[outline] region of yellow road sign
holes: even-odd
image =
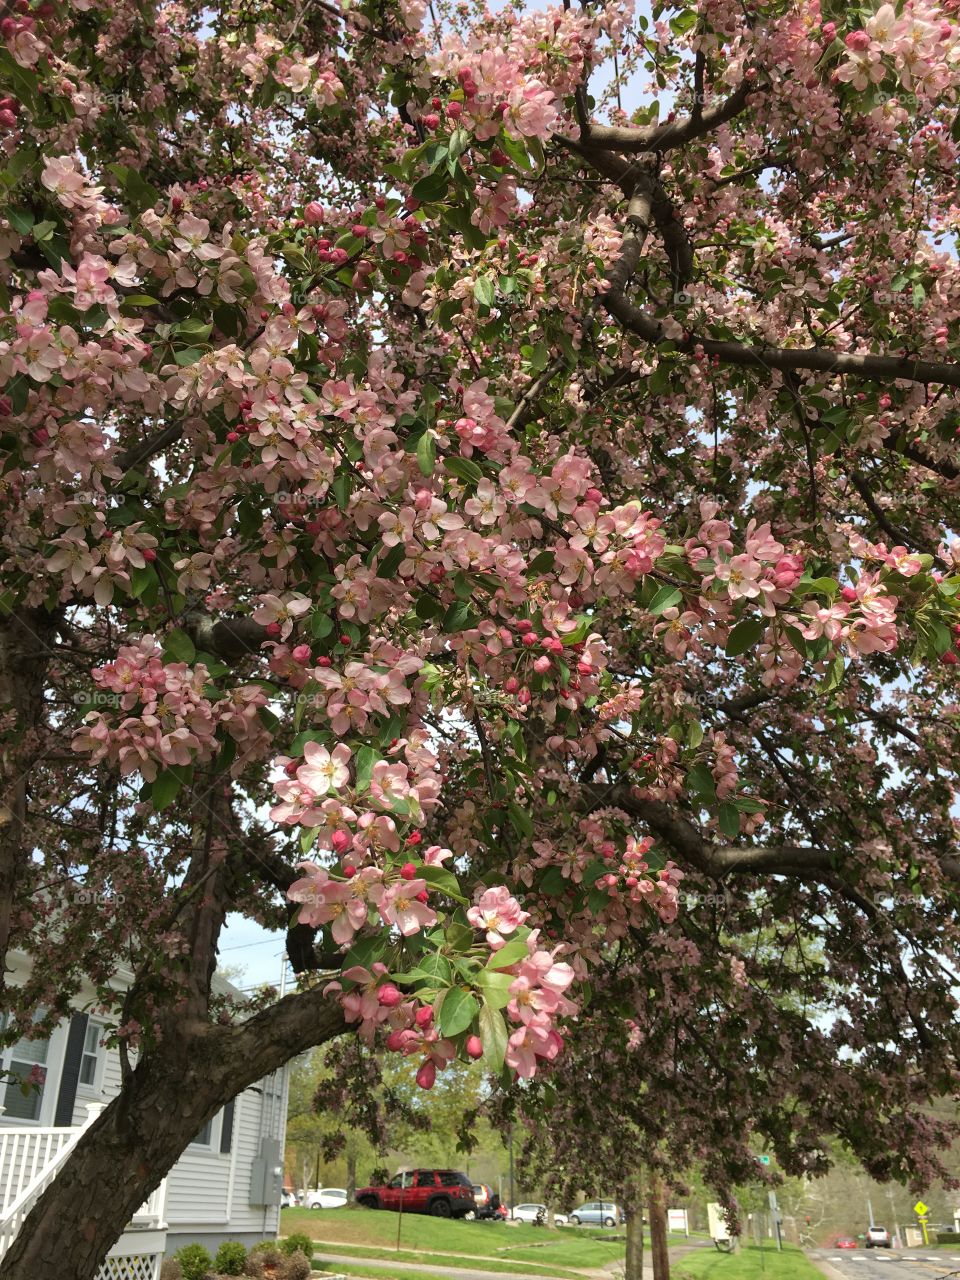
[[[921,1200],[919,1200],[914,1206],[914,1210],[918,1217],[925,1217],[929,1211],[929,1207]]]

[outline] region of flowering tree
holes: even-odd
[[[942,1130],[922,1118],[923,1099],[956,1084],[955,951],[960,859],[951,809],[960,727],[955,699],[960,286],[955,249],[960,41],[955,0],[862,10],[836,4],[705,0],[634,15],[628,2],[489,12],[468,0],[267,0],[261,5],[15,0],[0,22],[2,503],[0,950],[29,954],[30,979],[3,987],[9,1037],[60,1018],[86,974],[116,1027],[124,1086],[35,1208],[0,1277],[51,1275],[68,1250],[72,1275],[88,1278],[123,1225],[206,1119],[236,1091],[298,1051],[349,1031],[417,1059],[423,1088],[459,1057],[531,1082],[584,1061],[645,1131],[669,1124],[675,1160],[709,1152],[718,1179],[743,1169],[752,1128],[767,1133],[788,1168],[818,1168],[823,1133],[837,1129],[874,1171],[929,1176]],[[210,996],[219,935],[229,910],[282,923],[302,989],[235,1022]],[[135,974],[123,996],[109,982],[120,964]]]

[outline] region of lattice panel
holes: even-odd
[[[139,1255],[109,1256],[101,1267],[97,1275],[97,1280],[158,1280],[162,1258],[161,1254],[143,1254]]]

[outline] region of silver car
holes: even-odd
[[[621,1208],[612,1201],[594,1201],[585,1203],[574,1210],[570,1215],[569,1221],[573,1225],[596,1225],[606,1227],[614,1227],[625,1222],[625,1217]]]

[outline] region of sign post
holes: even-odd
[[[927,1227],[929,1208],[921,1199],[914,1206],[914,1210],[917,1215],[918,1220],[922,1234],[924,1246],[928,1245],[929,1241]]]

